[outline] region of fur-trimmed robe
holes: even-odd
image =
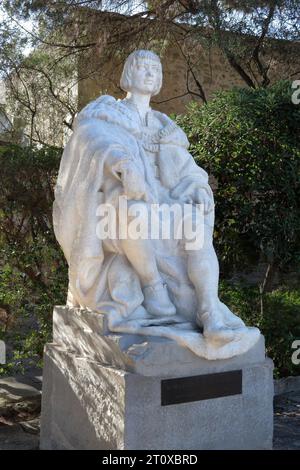
[[[169,337],[190,348],[197,354],[206,357],[219,355],[212,349],[210,353],[201,334],[195,330],[195,319],[197,308],[195,290],[187,275],[186,258],[178,253],[158,253],[157,263],[162,279],[167,283],[170,297],[178,312],[173,327],[159,326],[162,320],[150,318],[143,306],[143,294],[138,276],[118,246],[118,241],[112,241],[115,246],[114,252],[105,250],[104,245],[97,235],[97,209],[99,204],[108,203],[118,206],[118,201],[124,190],[120,175],[123,165],[129,165],[134,176],[144,180],[149,203],[177,202],[167,195],[181,182],[188,184],[194,182],[210,191],[207,173],[197,166],[187,149],[189,144],[185,133],[165,114],[152,110],[150,114],[161,122],[162,128],[147,136],[135,113],[121,101],[109,96],[101,96],[83,109],[77,116],[73,133],[63,153],[55,193],[53,216],[55,234],[69,264],[69,285],[68,304],[87,308],[108,315],[110,330],[116,331]],[[163,188],[166,200],[161,200],[148,156],[149,152],[156,155],[159,172],[159,185]],[[213,229],[214,221],[214,210],[205,216],[205,224]]]

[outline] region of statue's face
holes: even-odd
[[[158,62],[144,59],[145,60],[139,60],[133,69],[131,79],[131,92],[136,91],[143,94],[152,94],[157,88],[160,77],[160,65]]]

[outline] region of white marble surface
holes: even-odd
[[[45,350],[40,449],[101,450],[117,450],[196,449],[200,450],[219,449],[271,449],[273,428],[273,382],[272,378],[273,364],[269,359],[248,362],[246,356],[228,360],[232,368],[224,361],[206,361],[198,358],[198,374],[195,369],[193,375],[238,370],[242,373],[243,393],[177,404],[162,407],[162,380],[167,377],[154,374],[132,373],[117,367],[109,367],[94,359],[89,359],[76,354],[65,345],[47,344]],[[165,359],[159,355],[157,362],[160,367]],[[166,349],[173,346],[165,339]],[[183,362],[179,370],[185,370]]]
[[[188,140],[184,132],[166,115],[150,108],[151,97],[158,93],[162,84],[162,73],[160,59],[150,51],[135,51],[126,61],[121,79],[121,86],[127,93],[125,100],[117,100],[111,96],[101,96],[86,106],[77,116],[73,134],[64,151],[57,181],[53,216],[55,233],[69,264],[69,292],[67,302],[68,306],[85,308],[107,315],[109,330],[113,332],[166,337],[175,341],[198,356],[208,359],[223,359],[246,353],[258,340],[261,334],[257,328],[249,328],[220,301],[218,295],[219,265],[213,245],[214,209],[213,194],[209,186],[207,173],[197,165],[188,151]],[[196,233],[203,233],[203,244],[195,250],[185,233],[181,240],[171,237],[157,240],[152,237],[137,240],[128,231],[134,220],[131,208],[140,208],[143,223],[155,205],[159,207],[163,204],[170,208],[175,203],[179,208],[191,207],[190,218],[196,221]],[[117,210],[125,197],[127,222],[118,213],[117,228],[128,232],[126,237],[99,236],[99,216],[105,204]],[[201,224],[197,218],[201,211]]]
[[[254,346],[249,350],[243,345],[245,352],[230,358],[225,358],[224,350],[217,347],[205,350],[205,344],[198,332],[189,330],[195,335],[195,343],[198,350],[202,347],[202,357],[192,351],[190,347],[181,346],[184,336],[183,331],[188,328],[188,324],[180,326],[178,342],[161,335],[158,329],[158,336],[148,335],[149,329],[145,329],[145,334],[140,334],[119,332],[111,332],[109,326],[109,319],[107,315],[80,308],[75,308],[64,306],[55,306],[53,314],[53,343],[63,347],[78,357],[84,357],[108,366],[147,376],[165,376],[175,377],[216,372],[235,369],[245,364],[257,364],[265,361],[265,344],[262,334]],[[187,342],[191,341],[192,336],[187,338]],[[171,326],[166,330],[170,332]],[[210,352],[211,357],[207,357]]]

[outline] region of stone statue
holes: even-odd
[[[205,359],[222,359],[244,353],[256,343],[260,334],[257,328],[249,328],[218,299],[219,266],[213,244],[214,210],[213,194],[209,185],[207,173],[196,164],[188,151],[188,141],[186,135],[168,116],[151,108],[149,104],[152,96],[158,94],[162,85],[162,67],[159,57],[151,51],[137,50],[127,58],[121,78],[121,88],[127,93],[126,98],[120,100],[104,95],[87,105],[77,116],[72,137],[64,150],[55,192],[54,213],[54,230],[69,265],[69,288],[67,305],[89,309],[107,315],[110,331],[167,337],[174,340]],[[194,234],[202,234],[200,246],[193,245],[187,237],[151,237],[151,230],[166,218],[159,209],[162,205],[166,208],[175,207],[191,209],[179,219],[195,227]],[[107,236],[103,236],[103,219],[109,224],[112,220],[109,208],[115,209],[117,236],[109,226]],[[137,226],[134,220],[137,213],[140,226],[148,227],[141,238],[131,234],[129,227]],[[175,216],[171,214],[170,221],[175,225]]]

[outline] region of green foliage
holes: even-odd
[[[299,278],[300,242],[300,147],[299,143],[300,107],[293,104],[291,100],[292,90],[290,82],[282,81],[266,89],[235,89],[218,93],[213,99],[203,106],[191,102],[186,115],[177,117],[177,121],[184,129],[189,139],[191,152],[199,165],[216,178],[218,185],[215,195],[216,211],[215,242],[223,272],[223,277],[227,278],[234,272],[247,271],[261,262],[265,262],[282,273],[294,269]],[[275,363],[276,376],[299,374],[299,366],[293,365],[291,359],[293,351],[292,346],[293,341],[300,338],[300,289],[290,285],[266,293],[257,286],[234,284],[224,280],[221,285],[221,298],[250,325],[258,326],[265,336],[268,353]]]
[[[299,264],[300,254],[300,213],[299,209],[300,193],[300,147],[299,143],[300,107],[293,104],[291,100],[292,91],[291,84],[285,80],[265,89],[235,89],[218,93],[213,99],[203,106],[193,103],[188,107],[187,115],[177,117],[178,123],[185,129],[191,144],[191,151],[197,163],[215,177],[218,182],[218,189],[215,196],[216,208],[216,228],[215,237],[218,250],[224,267],[244,268],[251,262],[256,264],[262,259],[283,269],[290,267],[291,263]]]
[[[231,268],[242,270],[251,264],[256,265],[263,260],[284,270],[299,262],[300,256],[299,230],[300,220],[299,208],[300,194],[299,173],[300,165],[298,136],[300,108],[291,103],[291,90],[289,82],[281,82],[268,89],[248,90],[234,90],[220,93],[206,105],[191,104],[186,115],[176,118],[189,137],[192,153],[198,163],[217,179],[216,204],[216,226],[215,239],[224,270],[229,274]],[[0,338],[8,343],[9,360],[7,365],[0,368],[0,374],[13,372],[41,362],[43,344],[51,338],[52,309],[54,304],[64,303],[67,285],[67,265],[55,239],[52,226],[52,212],[53,190],[61,154],[59,149],[10,146],[0,149],[1,174],[0,213]],[[300,289],[287,286],[262,294],[258,288],[223,281],[221,285],[221,298],[249,324],[258,326],[265,335],[268,353],[274,359],[277,377],[299,373],[299,368],[291,363],[293,341],[300,338]],[[6,312],[6,317],[1,317],[1,309]]]
[[[275,368],[275,377],[279,377],[291,375],[299,375],[299,365],[292,364],[292,355],[294,351],[292,347],[293,340],[300,339],[300,293],[299,289],[292,289],[287,286],[282,286],[281,288],[265,294],[264,310],[263,315],[260,310],[260,296],[257,288],[244,285],[234,285],[227,282],[223,281],[220,287],[221,299],[250,326],[256,326],[261,330],[265,337],[267,353],[274,360]]]
[[[52,226],[52,213],[53,189],[60,159],[61,151],[54,148],[39,148],[10,146],[1,149],[0,156],[1,171],[0,178],[1,191],[0,198],[0,248],[1,252],[0,275],[0,306],[2,313],[0,324],[0,336],[8,345],[8,364],[0,369],[0,374],[22,369],[40,361],[44,343],[50,339],[53,304],[65,302],[67,279],[67,267],[63,256],[55,239]]]

